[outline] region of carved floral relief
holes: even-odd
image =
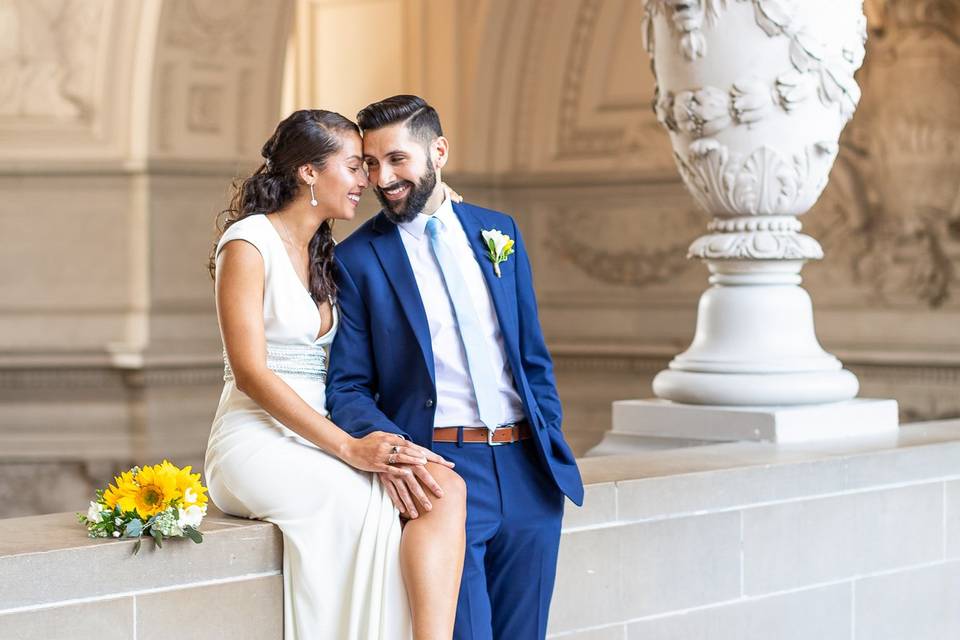
[[[830,254],[846,265],[856,284],[866,285],[873,298],[867,302],[879,306],[923,304],[929,308],[957,307],[960,279],[960,103],[960,0],[927,0],[915,2],[874,2],[869,4],[871,45],[861,77],[864,92],[860,110],[841,140],[841,148],[831,183],[808,223]]]
[[[106,36],[105,28],[111,3],[107,0],[57,0],[42,2],[31,0],[6,0],[0,3],[0,116],[19,120],[49,119],[90,123],[96,105],[98,50]]]

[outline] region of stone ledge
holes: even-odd
[[[952,443],[960,445],[960,418],[903,425],[896,434],[880,437],[838,439],[811,443],[779,444],[760,442],[733,442],[681,448],[667,451],[661,450],[612,456],[591,457],[578,460],[585,483],[590,484],[755,466],[772,466],[824,459],[849,458],[884,452],[897,453],[919,447]]]
[[[781,444],[758,442],[736,442],[609,456],[583,458],[578,460],[587,490],[587,499],[582,510],[567,503],[565,529],[627,522],[744,507],[753,504],[784,501],[928,481],[960,478],[960,419],[903,425],[896,433],[888,436],[840,439],[815,443]]]

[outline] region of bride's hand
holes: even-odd
[[[404,474],[403,469],[395,465],[408,465],[423,466],[429,461],[450,467],[454,465],[434,452],[406,440],[398,435],[379,431],[370,433],[362,438],[350,438],[343,447],[339,456],[343,461],[360,470],[386,473],[399,476]]]
[[[451,199],[453,202],[460,203],[463,201],[463,197],[443,181],[442,185],[445,190],[447,197]]]
[[[360,438],[350,438],[343,446],[339,457],[345,462],[353,467],[364,471],[389,472],[392,464],[400,463],[418,465],[424,465],[427,461],[426,457],[408,445],[407,441],[400,436],[395,434],[377,431]]]

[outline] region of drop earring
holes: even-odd
[[[312,183],[309,185],[310,189],[311,197],[310,204],[315,207],[318,205],[318,201],[316,199],[314,192],[313,184]]]

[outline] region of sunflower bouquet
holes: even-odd
[[[99,488],[95,493],[96,499],[91,501],[87,514],[76,513],[78,521],[86,527],[90,538],[123,537],[138,538],[132,553],[138,553],[144,535],[152,537],[157,547],[161,547],[164,537],[188,537],[196,543],[203,542],[199,527],[207,508],[206,489],[200,481],[200,473],[192,474],[190,466],[180,469],[165,459],[161,464],[133,468],[120,474],[105,490]]]

